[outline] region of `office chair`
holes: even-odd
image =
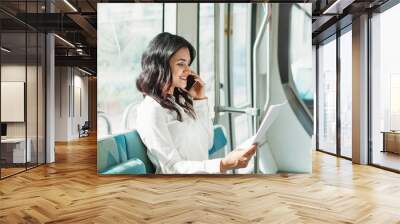
[[[84,126],[83,124],[81,128],[79,124],[78,123],[79,138],[82,137],[86,137],[90,134],[88,133],[90,128],[89,121],[85,121]]]

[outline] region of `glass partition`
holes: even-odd
[[[177,26],[177,3],[164,3],[164,32],[168,32],[172,34],[176,34],[177,29],[176,24]]]
[[[46,118],[45,114],[46,112],[45,103],[46,95],[45,97],[46,92],[45,87],[46,89],[46,73],[45,75],[46,56],[45,47],[46,43],[45,34],[39,32],[38,37],[38,49],[37,80],[37,87],[38,93],[37,99],[38,103],[37,108],[37,127],[38,131],[37,138],[37,162],[39,165],[45,163],[46,154],[45,147],[45,130]]]
[[[1,121],[3,128],[7,131],[3,131],[1,143],[1,152],[2,168],[1,172],[2,178],[26,170],[26,162],[30,162],[30,150],[29,152],[30,141],[27,141],[26,135],[27,131],[26,118],[26,87],[27,69],[26,62],[27,58],[26,37],[26,32],[16,32],[4,33],[4,31],[1,35],[1,62]]]
[[[44,34],[29,25],[17,20],[11,16],[0,13],[0,25],[1,23],[0,35],[1,55],[0,59],[1,73],[0,78],[1,84],[0,88],[1,92],[0,106],[1,116],[2,137],[0,147],[0,179],[26,170],[35,167],[39,164],[45,163],[45,63],[46,56],[45,47],[46,42]],[[17,5],[15,2],[1,2],[0,6],[10,7],[22,16],[26,13],[40,13],[44,12],[43,6],[45,1],[19,1]]]
[[[27,89],[27,97],[26,101],[27,107],[26,106],[27,116],[27,148],[29,157],[27,161],[27,167],[29,168],[37,165],[37,149],[38,143],[37,134],[38,130],[37,119],[38,113],[37,90],[37,83],[38,69],[37,65],[38,59],[37,53],[38,49],[37,48],[38,36],[36,32],[28,32],[27,35],[27,83],[26,81]]]

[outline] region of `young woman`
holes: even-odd
[[[208,101],[205,95],[205,82],[189,67],[195,58],[196,52],[192,45],[182,37],[168,33],[160,33],[152,40],[143,54],[141,62],[142,72],[136,82],[137,87],[145,96],[137,111],[137,130],[148,151],[148,156],[156,168],[156,173],[171,174],[216,173],[224,173],[230,169],[246,167],[251,157],[255,152],[256,148],[255,144],[246,149],[232,151],[223,159],[208,159],[208,151],[213,145],[213,126],[208,109]],[[195,83],[189,90],[185,90],[190,75],[194,77]]]

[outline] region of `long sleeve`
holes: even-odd
[[[213,145],[213,138],[214,130],[213,125],[210,114],[209,110],[208,99],[205,99],[201,100],[194,100],[193,102],[193,106],[197,116],[201,123],[204,128],[207,132],[209,136],[208,148],[210,149]]]
[[[157,107],[145,107],[138,111],[137,129],[141,138],[148,150],[148,154],[151,160],[157,167],[157,172],[168,174],[182,174],[205,173],[220,173],[220,159],[193,161],[183,160],[172,138],[168,124],[167,113],[163,108]],[[176,123],[180,121],[172,121]]]

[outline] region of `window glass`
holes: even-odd
[[[314,86],[314,77],[310,61],[312,57],[311,42],[311,4],[294,4],[292,8],[290,32],[291,33],[296,35],[290,35],[290,57],[292,77],[294,82],[295,88],[300,98],[308,108],[309,114],[313,115]]]
[[[241,108],[251,107],[251,65],[250,61],[251,47],[251,41],[250,37],[251,29],[251,4],[244,3],[240,4],[234,3],[236,4],[230,4],[230,26],[231,28],[229,37],[229,60],[228,60],[230,84],[230,94],[229,94],[231,106]],[[253,134],[252,125],[252,117],[246,114],[231,113],[231,130],[233,130],[233,144],[232,148],[234,148],[243,141],[248,138]]]
[[[318,131],[319,139],[319,149],[332,153],[336,153],[336,39],[335,39],[323,45],[320,45],[318,49],[318,60],[319,68],[318,66],[319,84],[319,98],[318,102],[319,118],[319,127]]]
[[[372,61],[371,96],[371,119],[372,123],[371,127],[372,139],[372,163],[400,171],[400,103],[400,65],[399,61],[400,43],[399,45],[400,33],[396,28],[400,19],[400,4],[399,4],[379,14],[374,15],[371,20],[371,25],[372,35],[371,39],[372,43],[372,53],[371,57]]]
[[[0,12],[0,17],[4,20],[9,21],[9,25],[5,24],[0,31],[1,59],[0,57],[1,71],[1,83],[0,87],[1,91],[1,105],[2,143],[0,146],[0,179],[36,166],[45,162],[45,84],[44,69],[46,53],[44,48],[46,39],[44,34],[30,27],[19,23],[15,23],[15,18]],[[26,13],[43,13],[42,5],[44,1],[21,2],[9,1],[7,2],[1,1],[0,6],[5,7],[23,17]]]
[[[215,74],[214,69],[214,4],[207,4],[203,3],[200,4],[199,27],[199,64],[199,73],[202,78],[206,84],[206,94],[209,100],[210,111],[214,111],[215,91],[215,85],[214,78]],[[215,113],[211,113],[213,117]]]
[[[177,4],[175,3],[164,3],[164,32],[168,32],[172,34],[176,34],[176,22],[177,24],[176,18],[176,14]]]
[[[352,156],[352,34],[351,30],[343,34],[340,38],[340,104],[341,138],[341,155],[351,158]]]
[[[251,74],[250,55],[250,35],[245,35],[250,33],[250,9],[249,4],[231,4],[231,33],[229,41],[230,45],[230,58],[229,62],[231,82],[232,98],[233,106],[241,107],[242,106],[251,104],[251,87],[250,78]]]
[[[236,129],[234,129],[234,141],[235,139],[234,145],[235,147],[239,145],[243,142],[249,138],[249,134],[247,134],[252,132],[252,121],[247,114],[243,114],[234,117],[234,127],[235,125]]]
[[[125,4],[98,4],[98,92],[98,109],[102,114],[99,118],[98,124],[99,126],[98,137],[106,135],[107,125],[106,119],[111,124],[112,134],[116,133],[123,132],[126,127],[131,128],[134,126],[129,122],[134,122],[135,118],[127,116],[124,121],[123,117],[130,105],[139,103],[143,98],[141,93],[136,88],[136,79],[141,71],[141,56],[149,42],[152,38],[162,31],[162,4],[154,3],[138,4]]]

